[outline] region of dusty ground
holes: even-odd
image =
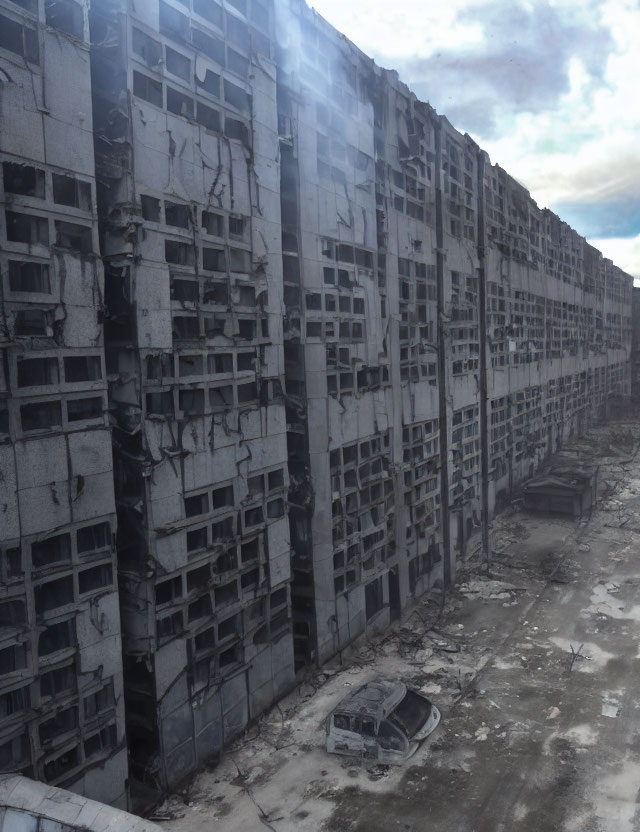
[[[495,520],[492,533],[494,556],[489,575],[472,558],[462,580],[442,605],[438,594],[422,602],[399,628],[359,645],[342,664],[324,668],[259,722],[225,756],[220,766],[199,775],[182,794],[173,796],[155,815],[166,818],[167,832],[251,832],[268,829],[274,832],[420,832],[427,829],[451,832],[630,832],[640,829],[640,604],[637,589],[640,579],[640,454],[634,455],[640,435],[639,427],[621,424],[592,432],[581,444],[582,452],[600,451],[601,505],[588,521],[576,522],[530,516],[512,509]],[[329,755],[324,750],[323,719],[349,688],[375,676],[397,676],[430,694],[443,713],[442,723],[406,767],[380,768],[369,762]]]

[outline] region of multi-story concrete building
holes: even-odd
[[[122,609],[127,718],[132,776],[162,791],[211,757],[294,682],[289,602],[290,548],[286,512],[288,483],[282,335],[282,274],[275,66],[272,60],[273,13],[261,0],[170,2],[155,0],[131,10],[128,3],[99,3],[92,8],[92,63],[97,163],[102,209],[102,249],[105,271],[107,361],[113,410],[115,474],[119,524],[118,563]]]
[[[631,280],[487,158],[485,151],[402,85],[396,73],[381,69],[299,0],[151,0],[143,4],[104,0],[88,9],[74,0],[0,0],[0,103],[3,129],[2,308],[0,398],[0,487],[3,493],[0,765],[113,802],[121,801],[128,767],[122,743],[124,703],[131,782],[161,793],[201,765],[292,685],[304,667],[330,659],[369,628],[385,626],[438,580],[448,584],[476,534],[487,550],[490,515],[546,457],[630,392]],[[123,692],[116,571],[123,633]],[[107,379],[112,436],[105,417]]]
[[[288,403],[294,630],[297,664],[327,659],[371,626],[384,626],[436,580],[450,581],[471,537],[481,529],[486,549],[490,514],[562,442],[605,414],[606,402],[629,394],[630,304],[631,280],[549,211],[540,211],[526,190],[489,160],[485,152],[399,82],[397,74],[380,69],[299,0],[279,4],[278,104],[280,124],[285,320],[285,366]]]
[[[127,770],[119,611],[114,543],[115,509],[103,342],[104,293],[102,264],[99,256],[89,68],[88,3],[71,0],[1,0],[0,5],[0,295],[2,317],[0,327],[0,771],[18,771],[119,806],[124,805]]]

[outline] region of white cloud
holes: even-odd
[[[635,284],[640,286],[640,234],[634,238],[611,239],[590,239],[589,242],[598,249],[618,266],[636,278]]]

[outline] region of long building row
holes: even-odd
[[[526,190],[388,71],[382,70],[299,0],[155,0],[135,6],[120,0],[0,0],[0,288],[0,771],[18,771],[117,805],[163,793],[216,754],[313,665],[324,663],[368,629],[384,627],[438,580],[450,584],[473,536],[486,537],[490,516],[546,456],[630,394],[631,279],[547,209],[539,209]]]

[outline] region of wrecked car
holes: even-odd
[[[388,763],[401,763],[413,755],[422,741],[439,725],[440,712],[424,695],[400,682],[384,680],[366,683],[343,699],[325,720],[327,752],[363,757]]]

